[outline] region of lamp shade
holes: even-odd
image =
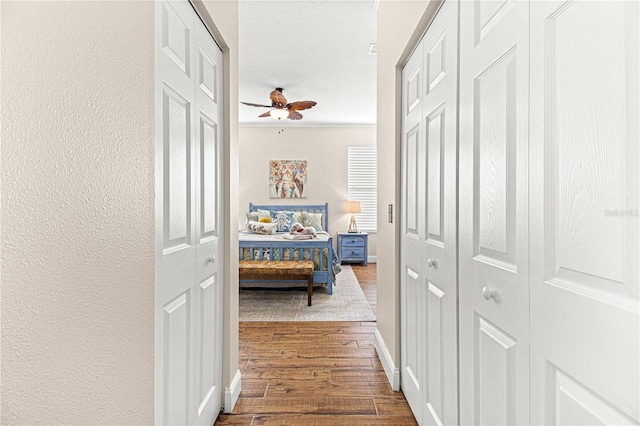
[[[278,120],[284,119],[288,117],[289,115],[289,111],[285,109],[278,108],[278,109],[271,110],[270,113],[271,117],[272,117]]]
[[[346,201],[345,204],[345,213],[350,213],[352,214],[357,213],[361,213],[361,202],[359,201]]]

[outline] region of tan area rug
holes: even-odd
[[[315,287],[311,306],[307,306],[307,293],[306,288],[284,289],[265,289],[259,288],[245,289],[241,288],[239,295],[239,321],[375,321],[375,317],[371,310],[354,273],[349,265],[342,265],[342,270],[336,277],[337,282],[333,288],[333,295],[328,295],[325,287]]]

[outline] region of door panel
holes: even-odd
[[[460,423],[465,424],[529,424],[529,351],[528,152],[529,14],[529,5],[525,2],[476,2],[461,2],[460,65],[460,188],[459,231],[460,377]]]
[[[517,382],[518,378],[515,366],[517,353],[516,349],[517,341],[512,337],[477,314],[475,321],[476,332],[475,353],[474,352],[476,381],[474,424],[483,425],[511,425],[517,423],[516,408]]]
[[[617,425],[638,424],[632,419],[572,378],[549,364],[547,378],[550,403],[556,408],[549,412],[548,424],[569,425]]]
[[[188,411],[190,396],[190,375],[191,359],[190,355],[191,325],[191,300],[190,293],[188,290],[164,306],[164,317],[163,321],[165,338],[164,358],[170,361],[170,367],[165,370],[163,377],[166,386],[164,398],[167,402],[165,406],[164,418],[167,424],[188,424]]]
[[[401,227],[402,231],[402,245],[401,252],[402,262],[401,297],[402,301],[401,330],[402,349],[401,354],[401,387],[417,419],[422,416],[422,399],[424,386],[423,379],[424,374],[423,361],[424,300],[421,249],[422,219],[424,202],[421,191],[425,167],[420,163],[421,153],[421,139],[423,133],[421,119],[424,78],[422,54],[412,56],[403,71],[403,106],[403,129],[404,133],[402,151],[403,167],[403,210]]]
[[[193,41],[189,27],[191,9],[188,4],[163,2],[160,7],[162,18],[162,41],[160,56],[163,71],[160,84],[162,93],[160,115],[157,119],[161,127],[160,144],[161,163],[157,162],[157,170],[161,196],[158,201],[162,203],[160,214],[162,221],[162,240],[161,259],[158,263],[159,284],[157,297],[161,307],[159,332],[156,339],[161,346],[160,373],[156,373],[156,378],[161,375],[155,397],[162,400],[161,411],[155,413],[160,424],[188,424],[191,420],[190,408],[192,395],[193,353],[192,345],[193,339],[194,303],[193,284],[196,277],[193,265],[195,253],[194,239],[195,213],[191,200],[194,195],[194,163],[192,114],[194,94],[189,75],[191,67],[190,45]]]
[[[192,424],[199,425],[211,425],[211,420],[216,418],[221,409],[222,397],[222,283],[219,265],[223,262],[222,253],[219,247],[221,240],[221,230],[218,211],[221,204],[221,178],[219,165],[222,135],[222,109],[218,102],[218,98],[222,93],[222,53],[200,20],[196,17],[194,23],[197,57],[195,104],[198,121],[196,129],[197,148],[196,153],[197,177],[195,206],[198,218],[195,228],[196,242],[196,272],[198,301],[196,306],[197,318],[194,331],[198,337],[195,341],[196,357],[194,367],[194,416]]]
[[[165,87],[163,97],[163,134],[164,146],[163,151],[164,159],[165,209],[169,212],[165,216],[164,229],[165,237],[164,250],[177,249],[182,245],[191,245],[192,210],[189,198],[191,192],[192,178],[190,113],[191,103],[186,99],[169,87]]]
[[[475,147],[474,182],[476,186],[477,199],[473,210],[479,212],[474,219],[479,222],[474,226],[477,231],[475,238],[476,256],[487,262],[507,265],[511,269],[515,269],[515,237],[517,233],[515,228],[516,200],[516,149],[511,145],[516,138],[515,131],[517,127],[515,106],[517,102],[515,82],[516,82],[517,58],[513,49],[488,66],[474,81],[476,125],[474,132]]]
[[[182,2],[170,2],[166,1],[162,3],[162,44],[161,48],[164,57],[174,63],[177,68],[189,78],[191,65],[191,48],[192,42],[190,38],[191,30],[190,25],[192,21],[190,14],[189,5]]]
[[[444,148],[446,123],[445,122],[445,107],[444,105],[436,109],[436,110],[426,118],[427,154],[426,152],[427,164],[427,172],[426,189],[427,195],[426,210],[427,240],[430,240],[437,245],[443,244],[444,234],[443,224],[444,196],[445,192],[443,175],[444,171]]]
[[[402,302],[402,364],[401,385],[413,412],[420,424],[457,423],[457,313],[456,224],[457,204],[456,200],[457,114],[457,27],[458,1],[448,0],[442,6],[416,50],[404,68],[403,153],[403,180],[402,267],[404,271],[401,284]]]
[[[441,367],[445,362],[447,343],[445,339],[447,331],[443,316],[447,313],[444,299],[445,293],[433,284],[429,282],[427,286],[428,290],[426,308],[426,319],[428,340],[426,343],[426,354],[425,358],[427,367],[426,386],[427,401],[424,414],[427,419],[426,424],[437,424],[441,417],[444,410],[445,397],[450,385],[446,380],[448,380]]]
[[[639,269],[638,234],[638,133],[639,99],[640,12],[638,2],[547,2],[532,9],[531,192],[531,252],[541,254],[531,259],[532,421],[554,424],[638,424],[640,417],[639,333],[638,284]]]

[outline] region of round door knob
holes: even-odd
[[[428,266],[430,267],[437,268],[438,263],[437,259],[429,258],[427,261]]]
[[[495,292],[494,290],[490,288],[485,286],[482,290],[482,295],[484,299],[488,301],[489,300],[493,298],[494,298]]]
[[[210,263],[215,263],[216,259],[216,257],[217,256],[213,255],[209,257],[208,256],[207,261]]]

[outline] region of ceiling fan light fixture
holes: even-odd
[[[275,119],[279,120],[288,118],[289,114],[289,111],[285,109],[275,109],[270,111],[270,115]]]

